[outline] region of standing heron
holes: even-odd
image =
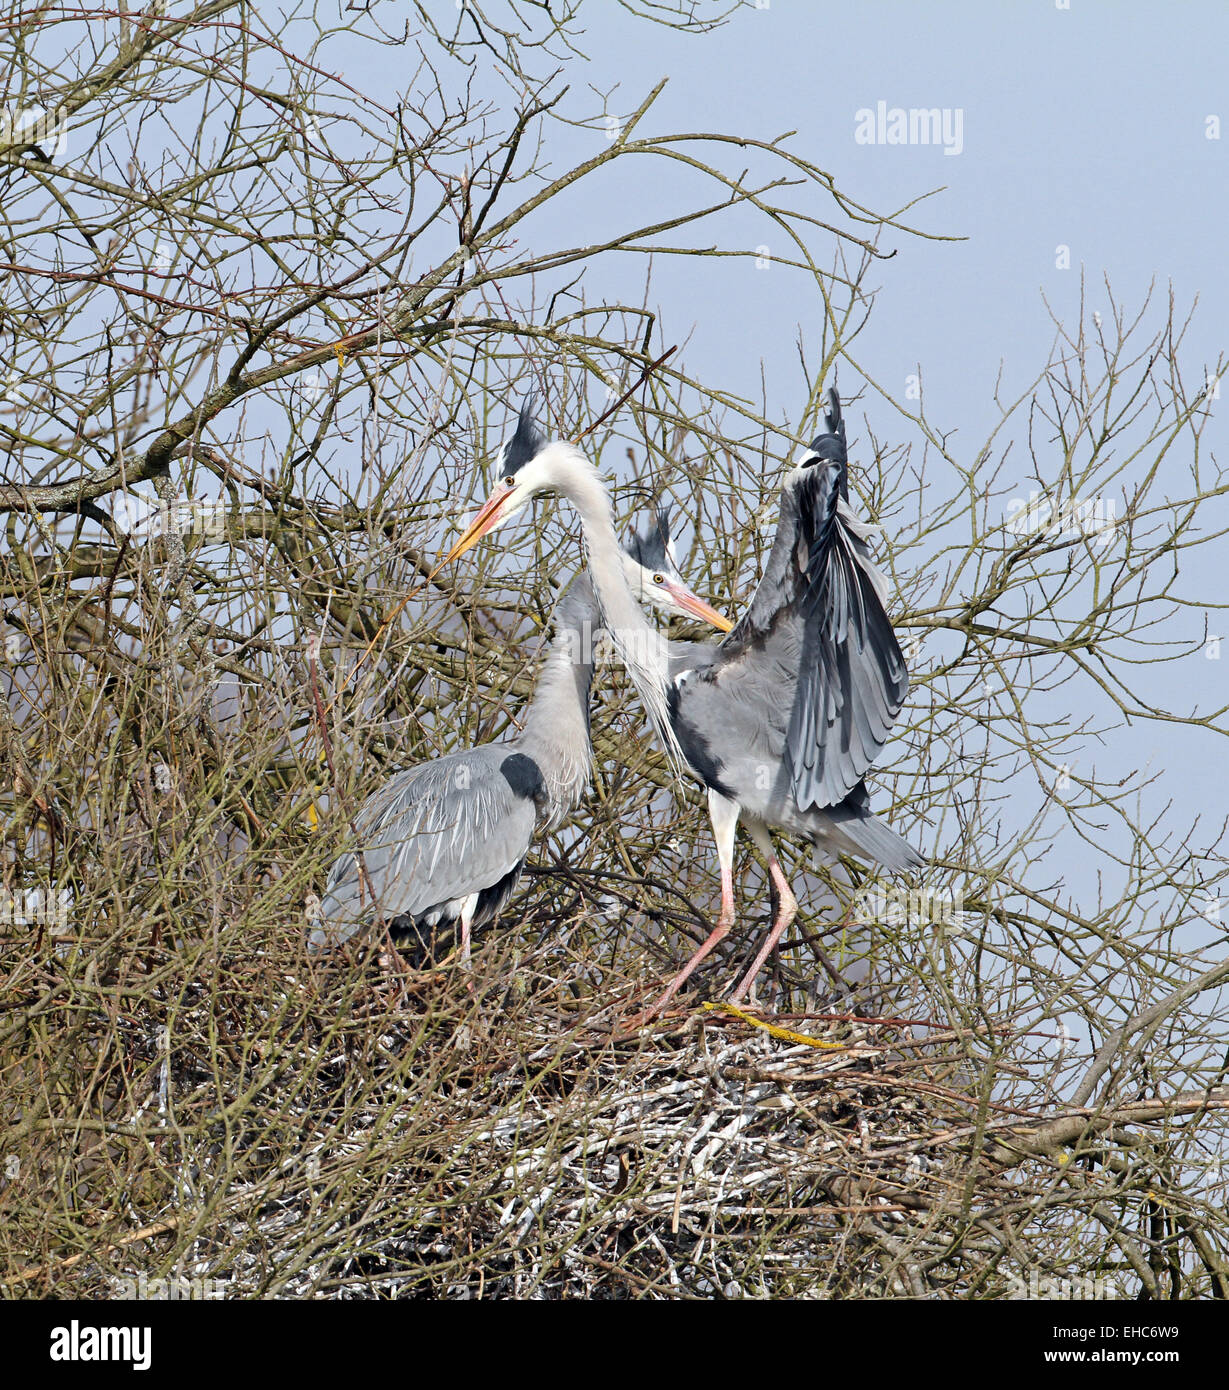
[[[797,912],[797,903],[771,844],[770,828],[799,834],[828,856],[850,852],[899,872],[923,863],[914,849],[871,812],[864,776],[881,750],[909,690],[906,664],[884,608],[887,583],[869,555],[870,528],[848,506],[847,453],[839,400],[831,390],[826,397],[826,433],[819,435],[783,482],[778,527],[763,575],[745,615],[719,645],[658,646],[644,639],[647,626],[621,566],[608,494],[591,462],[571,443],[546,441],[535,426],[529,401],[501,455],[502,480],[447,557],[454,559],[522,509],[536,493],[556,492],[571,502],[580,516],[589,550],[591,574],[614,642],[675,767],[684,765],[705,785],[721,869],[722,907],[717,925],[649,1012],[660,1010],[732,928],[735,918],[732,876],[734,838],[740,817],[765,857],[779,902],[771,933],[731,997],[740,1001]]]
[[[434,933],[460,927],[462,959],[469,960],[471,929],[495,919],[514,891],[535,835],[560,824],[578,804],[589,782],[591,759],[588,704],[601,611],[587,572],[575,577],[557,606],[555,636],[533,696],[512,738],[453,753],[400,771],[364,802],[355,815],[356,848],[343,854],[332,869],[321,908],[321,922],[308,939],[313,948],[341,944],[379,913],[395,940],[429,942]],[[645,602],[729,629],[730,623],[685,587],[673,571],[645,568],[635,558],[649,547],[648,530],[632,531],[619,558],[624,582]]]

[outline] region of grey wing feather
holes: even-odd
[[[864,783],[860,783],[840,805],[826,812],[839,840],[847,841],[853,850],[895,872],[905,872],[922,867],[926,861],[910,844],[870,811],[868,794]]]
[[[494,884],[518,866],[530,848],[537,820],[535,800],[515,791],[499,768],[514,750],[509,745],[486,745],[401,771],[364,803],[356,816],[357,846],[385,920],[405,914],[416,917],[442,904],[468,896]],[[330,941],[345,940],[364,918],[373,916],[373,906],[352,851],[340,857],[331,874],[321,910],[324,920],[350,929],[328,935]]]
[[[683,642],[670,640],[667,644],[668,658],[668,671],[671,681],[676,681],[685,674],[705,669],[711,666],[717,661],[720,648],[718,643],[712,642],[689,641]]]
[[[778,647],[778,660],[793,666],[793,695],[786,744],[791,770],[793,797],[801,810],[838,804],[858,783],[882,749],[908,692],[908,670],[882,601],[887,586],[871,559],[867,539],[871,529],[860,523],[841,498],[844,460],[814,458],[793,471],[783,486],[780,521],[765,570],[748,611],[723,642],[714,676],[720,683],[723,664],[737,663],[754,648]]]

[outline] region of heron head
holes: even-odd
[[[840,483],[842,495],[848,501],[847,474],[847,450],[846,429],[842,414],[839,398],[835,390],[830,388],[825,396],[824,407],[825,431],[814,438],[800,464],[806,468],[821,462],[836,463],[840,470]]]
[[[523,402],[514,432],[501,444],[496,465],[498,481],[494,490],[445,559],[445,563],[451,562],[521,511],[537,493],[555,489],[556,481],[542,459],[547,446],[545,437],[536,424],[536,398],[531,394]]]
[[[640,602],[666,611],[698,619],[722,631],[729,631],[733,624],[692,591],[684,582],[678,570],[673,551],[670,508],[662,506],[638,530],[635,526],[629,530],[623,548],[625,574],[633,594]]]
[[[450,563],[516,515],[538,494],[556,492],[576,498],[578,490],[600,486],[594,468],[575,447],[561,441],[549,442],[536,424],[536,400],[531,394],[522,405],[514,432],[504,441],[497,456],[498,484],[441,564]],[[672,553],[670,511],[663,508],[641,529],[630,532],[624,546],[623,567],[632,595],[643,603],[700,620],[726,632],[733,624],[690,590],[679,575]]]

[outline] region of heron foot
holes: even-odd
[[[774,859],[770,865],[779,896],[779,908],[772,930],[751,966],[738,983],[728,1002],[739,1004],[753,988],[756,978],[766,961],[797,914],[798,904]]]

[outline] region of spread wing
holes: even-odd
[[[483,745],[399,772],[364,803],[354,819],[358,845],[369,882],[386,920],[405,914],[413,917],[496,884],[526,858],[536,827],[542,773],[531,760],[508,745]],[[335,930],[313,932],[312,945],[342,942],[374,914],[370,894],[361,877],[354,849],[341,856],[331,872],[321,915]]]
[[[800,810],[833,806],[855,789],[885,743],[909,690],[905,661],[883,604],[887,585],[872,560],[867,542],[871,529],[857,519],[844,500],[846,461],[843,424],[834,394],[829,393],[828,434],[820,436],[783,485],[780,520],[764,573],[746,614],[721,644],[709,678],[762,703],[784,704],[789,711],[785,746],[792,795]],[[773,685],[747,678],[762,666],[773,671]]]

